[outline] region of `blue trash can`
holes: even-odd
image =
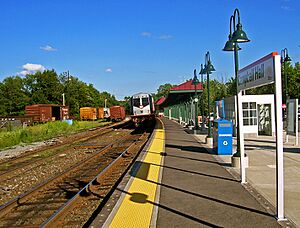
[[[72,125],[73,124],[73,120],[64,120],[62,121],[68,123],[68,125]]]
[[[213,130],[213,148],[215,153],[219,155],[232,155],[232,139],[233,127],[232,122],[227,120],[221,119],[214,121]]]

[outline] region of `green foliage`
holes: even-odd
[[[229,81],[225,84],[226,88],[227,97],[228,96],[232,96],[236,95],[236,82],[235,78],[231,77]]]
[[[66,105],[69,106],[70,116],[79,117],[79,113],[80,107],[104,107],[104,101],[107,100],[107,107],[121,104],[121,102],[117,101],[115,97],[107,92],[100,92],[91,84],[87,84],[81,81],[77,78],[73,76],[69,76],[65,74],[59,75],[53,70],[47,70],[45,71],[27,75],[23,78],[18,76],[8,77],[1,82],[0,83],[0,116],[12,116],[23,115],[25,112],[25,106],[35,104],[62,104],[62,94],[65,93]]]
[[[24,113],[24,109],[25,105],[29,103],[30,99],[30,97],[26,90],[24,81],[21,77],[17,76],[13,77],[8,77],[3,80],[3,82],[0,82],[0,116],[5,116],[9,115],[12,116],[22,114]]]
[[[85,121],[74,121],[74,125],[69,125],[64,122],[57,121],[53,122],[49,122],[45,124],[41,124],[30,127],[24,128],[17,128],[13,130],[9,131],[4,131],[0,132],[0,149],[2,149],[20,144],[21,143],[29,143],[46,140],[61,135],[68,135],[83,129],[87,129],[108,124],[109,122]]]
[[[46,70],[46,71],[28,75],[24,78],[25,84],[26,89],[28,94],[30,94],[30,104],[61,104],[62,97],[61,96],[63,90],[63,86],[60,82],[58,76],[54,70]]]
[[[220,100],[226,97],[232,96],[236,95],[236,81],[233,76],[229,81],[224,84],[216,80],[210,80],[210,99],[211,113],[213,110],[215,100]],[[300,64],[298,61],[294,67],[289,63],[286,64],[287,85],[288,93],[290,98],[300,98]],[[206,80],[203,84],[203,93],[200,97],[199,103],[199,109],[201,114],[208,115],[207,110],[208,103],[207,90],[207,84]],[[264,86],[252,89],[246,91],[246,94],[250,95],[255,94],[274,94],[274,84],[270,84]],[[169,91],[173,86],[168,83],[160,86],[155,95],[156,100],[163,96],[167,95]],[[286,88],[285,83],[284,76],[285,74],[284,67],[282,67],[282,79],[283,97],[283,101],[286,93],[285,88]]]
[[[125,107],[125,111],[126,113],[130,113],[130,96],[125,96],[123,101],[120,101],[120,105],[124,106]]]
[[[289,64],[287,64],[287,76],[288,86],[287,84],[288,92],[290,98],[300,98],[300,64],[298,61],[295,65],[295,67],[293,67]],[[285,89],[285,86],[282,87]],[[283,74],[284,76],[284,73]]]
[[[211,112],[213,111],[214,103],[216,100],[220,100],[227,96],[227,94],[226,85],[214,79],[215,80],[210,80],[210,102]],[[207,81],[204,81],[203,85],[204,89],[203,88],[203,93],[200,97],[199,107],[200,113],[204,113],[204,115],[208,115],[207,108],[208,110],[208,98]],[[203,103],[203,107],[202,105]]]
[[[169,84],[171,83],[167,83],[163,85],[160,85],[158,89],[156,94],[154,96],[154,100],[156,101],[163,96],[166,96],[169,92],[171,88],[175,86],[176,85]]]

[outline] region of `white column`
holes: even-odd
[[[298,121],[299,123],[298,107],[298,99],[294,99],[296,100],[296,105],[295,103],[296,108],[295,112],[296,116],[296,122],[295,120],[296,124],[296,130],[295,135],[296,133],[296,138],[295,145],[298,145],[298,138],[299,132],[298,134],[299,128],[298,123],[299,125]]]
[[[238,109],[239,117],[239,123],[236,124],[238,124],[239,132],[240,150],[240,156],[241,154],[240,161],[240,174],[241,182],[242,184],[246,183],[246,175],[245,160],[244,143],[244,139],[243,122],[243,117],[242,100],[242,91],[239,91],[238,96],[238,102],[239,102],[238,106],[239,110]],[[237,143],[238,145],[238,142]]]
[[[277,207],[277,214],[278,220],[284,220],[284,182],[283,159],[283,133],[282,110],[282,93],[281,72],[280,55],[275,55],[274,58],[275,80],[275,109],[276,117],[275,115],[276,125],[276,173]]]

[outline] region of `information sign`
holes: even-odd
[[[245,90],[261,86],[268,84],[274,83],[274,74],[275,76],[274,67],[274,56],[277,55],[277,51],[272,53],[260,59],[249,65],[238,71],[238,91],[243,90]]]

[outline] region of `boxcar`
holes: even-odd
[[[106,119],[110,118],[110,112],[109,108],[99,107],[98,110],[98,118],[101,119]]]
[[[25,116],[27,117],[31,117],[33,122],[45,122],[59,120],[64,120],[69,118],[69,110],[67,106],[58,105],[52,104],[35,104],[33,105],[29,105],[25,106]]]
[[[97,118],[97,112],[95,107],[84,107],[80,108],[80,119],[83,120],[96,120]]]
[[[121,121],[125,119],[125,107],[123,106],[114,106],[110,107],[110,119],[113,121]]]

